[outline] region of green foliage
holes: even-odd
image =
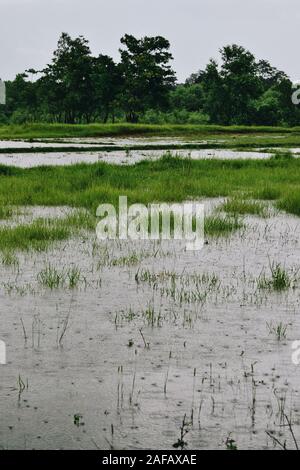
[[[216,142],[219,138],[221,148],[225,148],[227,145],[231,148],[241,147],[272,147],[276,146],[285,147],[300,146],[300,127],[294,127],[248,126],[227,126],[199,124],[133,124],[125,123],[109,124],[65,124],[28,123],[20,125],[4,125],[0,126],[0,139],[38,139],[47,138],[51,139],[64,138],[104,137],[105,136],[139,136],[143,137],[152,136],[173,136],[192,137],[199,139],[203,138],[206,141],[213,140],[213,148],[217,148],[218,144]],[[15,172],[19,170],[6,167],[0,165],[0,173],[13,171]],[[208,148],[206,143],[205,148]]]
[[[187,85],[197,84],[202,86],[203,94],[203,111],[209,115],[211,122],[222,124],[254,124],[269,125],[288,124],[293,125],[300,121],[300,111],[292,103],[292,83],[284,73],[273,67],[265,60],[256,61],[255,56],[241,46],[234,44],[220,49],[221,57],[221,62],[220,66],[214,59],[210,61],[205,70],[192,75],[187,81]]]
[[[160,36],[154,37],[145,37],[139,40],[133,36],[126,34],[121,40],[122,45],[124,45],[126,49],[120,49],[121,57],[121,68],[123,75],[124,84],[122,89],[121,102],[128,122],[137,122],[139,115],[144,113],[146,109],[159,108],[166,106],[168,98],[168,93],[172,88],[175,82],[175,75],[168,63],[173,58],[169,51],[170,45],[166,39]]]
[[[300,109],[292,103],[292,84],[286,74],[273,67],[265,60],[257,60],[251,52],[236,44],[225,46],[220,50],[221,62],[211,59],[205,69],[191,75],[184,84],[176,84],[175,74],[170,65],[172,58],[169,41],[161,36],[137,38],[126,33],[121,39],[121,61],[117,63],[109,56],[101,54],[97,57],[92,56],[87,39],[81,36],[73,39],[66,33],[62,33],[51,62],[40,72],[30,69],[26,73],[18,74],[14,80],[6,83],[7,89],[7,106],[0,106],[0,124],[10,123],[21,124],[32,122],[73,123],[108,122],[141,122],[153,124],[196,124],[211,123],[223,125],[271,125],[294,126],[300,122]]]
[[[150,124],[193,124],[197,125],[206,124],[209,122],[209,116],[201,112],[190,112],[184,109],[178,109],[171,112],[166,112],[151,110],[146,111],[141,120],[143,123]]]

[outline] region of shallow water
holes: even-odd
[[[0,164],[25,168],[44,166],[71,165],[78,163],[89,163],[104,162],[122,165],[131,165],[139,162],[143,160],[154,160],[160,158],[165,152],[162,150],[129,150],[131,151],[91,152],[68,152],[64,153],[60,152],[48,153],[28,153],[0,154]],[[182,157],[189,157],[193,159],[208,159],[212,158],[217,159],[266,159],[271,157],[272,153],[267,153],[251,151],[217,150],[202,150],[175,150],[171,152]]]
[[[218,142],[224,142],[224,140],[199,140],[191,139],[191,140],[176,138],[146,137],[141,138],[137,137],[128,138],[116,137],[102,138],[88,137],[86,138],[73,138],[41,139],[34,139],[34,141],[17,139],[15,140],[0,140],[0,149],[18,149],[60,147],[69,147],[71,146],[75,148],[82,147],[82,148],[89,147],[94,145],[98,147],[107,146],[127,147],[138,146],[144,146],[173,145],[198,144],[204,144]]]
[[[83,235],[78,239],[58,245],[47,253],[19,255],[19,268],[0,266],[0,298],[1,338],[7,342],[9,364],[0,367],[0,445],[8,449],[89,448],[170,449],[180,436],[180,428],[185,414],[189,427],[185,440],[189,449],[225,448],[226,437],[234,438],[239,448],[272,448],[273,444],[266,431],[274,431],[277,438],[293,447],[291,436],[283,421],[283,408],[292,421],[296,438],[300,440],[300,369],[291,361],[292,341],[300,339],[299,284],[280,294],[257,289],[257,279],[263,271],[270,276],[270,261],[281,262],[289,272],[298,273],[300,254],[298,218],[275,213],[270,219],[246,217],[246,228],[226,239],[209,239],[203,250],[198,252],[186,252],[180,242],[149,243],[111,242],[96,244],[93,235]],[[37,275],[49,261],[59,269],[74,264],[80,267],[83,279],[77,289],[70,290],[66,287],[52,291],[38,284]],[[281,321],[288,325],[286,338],[278,342],[265,323],[277,324]],[[217,283],[194,282],[194,274],[216,276]],[[157,275],[155,283],[135,276],[146,269]],[[202,294],[197,301],[190,296],[196,290]],[[74,422],[74,415],[81,415],[77,426]],[[153,310],[155,321],[148,320]],[[173,273],[172,281],[165,273]],[[26,332],[25,341],[21,318]]]

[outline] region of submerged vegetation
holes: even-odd
[[[64,218],[46,219],[39,218],[30,223],[13,226],[6,226],[0,227],[0,250],[6,253],[3,264],[12,264],[13,256],[11,251],[18,249],[27,251],[33,249],[33,250],[42,251],[48,248],[49,245],[57,241],[62,241],[67,239],[74,235],[83,229],[90,229],[96,226],[92,224],[92,217],[82,212],[70,215]]]
[[[49,263],[48,263],[43,270],[38,273],[37,278],[39,284],[52,290],[57,288],[66,286],[70,289],[76,288],[84,279],[78,266],[74,265],[68,268],[59,269]]]
[[[240,229],[244,227],[244,225],[242,221],[236,217],[221,217],[213,215],[214,216],[209,216],[205,217],[204,230],[206,236],[217,236],[228,235],[235,231]]]
[[[266,289],[278,291],[283,291],[289,289],[295,281],[295,279],[292,279],[288,272],[278,263],[273,263],[270,265],[271,277],[268,278],[264,275],[261,276],[258,282],[258,287],[261,289]]]

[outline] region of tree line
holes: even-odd
[[[292,103],[293,85],[287,74],[273,67],[267,60],[257,60],[253,54],[244,48],[235,44],[224,47],[220,50],[221,61],[211,59],[205,69],[192,74],[183,84],[177,82],[175,73],[171,66],[172,57],[169,41],[162,36],[137,38],[127,34],[121,38],[120,60],[117,64],[111,57],[101,54],[95,58],[92,54],[88,42],[82,35],[74,39],[66,33],[62,33],[51,61],[43,70],[30,69],[17,75],[14,80],[6,82],[7,97],[5,106],[0,106],[0,123],[24,123],[28,122],[77,123],[106,122],[183,123],[197,124],[210,123],[226,125],[300,125],[300,108]]]

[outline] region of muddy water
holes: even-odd
[[[171,137],[171,139],[158,137],[144,138],[135,137],[130,138],[114,137],[107,138],[103,137],[103,138],[90,137],[88,138],[69,138],[47,139],[35,139],[34,141],[24,140],[0,140],[0,149],[11,148],[21,149],[24,148],[29,149],[27,148],[68,147],[89,147],[93,145],[98,147],[105,146],[116,146],[121,147],[126,146],[130,147],[135,146],[142,146],[175,145],[196,144],[218,143],[225,142],[221,139],[215,140],[199,140],[191,139],[189,140]]]
[[[46,153],[34,153],[0,154],[0,164],[2,164],[24,168],[43,166],[72,165],[78,163],[89,163],[104,162],[122,165],[131,165],[139,162],[143,160],[154,160],[160,158],[165,152],[161,150],[134,150],[129,151],[113,151],[109,152],[101,151],[96,152]],[[246,151],[240,152],[232,150],[175,150],[172,154],[194,159],[208,159],[212,158],[217,159],[263,159],[270,158],[273,154],[253,151]]]
[[[33,142],[26,140],[22,140],[0,141],[0,150],[8,149],[8,153],[0,153],[0,164],[9,165],[24,168],[37,167],[35,166],[69,165],[79,163],[93,163],[101,161],[109,163],[124,165],[130,165],[146,159],[151,160],[159,158],[165,151],[155,147],[164,146],[175,146],[189,144],[195,145],[200,144],[204,145],[208,143],[221,143],[225,140],[212,140],[208,141],[200,140],[185,140],[178,138],[169,139],[156,137],[146,138],[112,138],[67,138],[51,140],[52,139],[38,139]],[[272,150],[268,151],[259,149],[242,151],[223,149],[201,149],[196,150],[174,149],[172,153],[184,157],[189,157],[193,159],[266,159],[272,156]],[[286,149],[296,155],[299,155],[299,149]],[[47,152],[48,147],[57,148],[57,152]],[[19,152],[9,153],[11,149],[19,149]],[[153,148],[146,150],[141,149],[146,145]],[[97,147],[97,151],[89,151],[92,146]],[[124,150],[113,150],[118,147],[124,147]],[[31,148],[36,150],[32,153],[28,152]],[[131,147],[138,147],[134,150],[130,150]],[[60,151],[65,147],[65,152]],[[66,150],[71,147],[72,151]],[[40,154],[38,151],[39,147],[41,150]],[[109,152],[107,147],[110,147]]]
[[[8,449],[38,449],[57,448],[72,449],[145,448],[170,449],[180,436],[180,427],[185,415],[189,431],[185,438],[189,449],[224,448],[228,436],[236,441],[238,448],[272,448],[273,444],[266,431],[274,432],[279,441],[287,440],[288,447],[293,447],[290,433],[284,423],[284,412],[291,418],[296,436],[300,441],[300,369],[291,360],[291,342],[300,338],[299,297],[298,272],[300,255],[299,218],[278,214],[268,219],[246,218],[246,228],[226,239],[209,239],[203,250],[198,252],[186,252],[180,242],[163,244],[119,242],[96,243],[93,235],[85,234],[78,239],[60,244],[46,253],[19,255],[19,266],[0,268],[0,301],[1,337],[7,344],[8,364],[0,367],[0,445]],[[81,282],[75,290],[64,287],[52,291],[38,284],[37,275],[48,262],[60,270],[75,263],[81,270]],[[257,279],[263,271],[269,277],[271,261],[281,262],[293,278],[294,286],[280,294],[258,289]],[[267,325],[287,324],[286,338],[278,341]],[[195,282],[195,275],[207,274],[205,280]],[[154,281],[142,273],[146,272],[157,275]]]

